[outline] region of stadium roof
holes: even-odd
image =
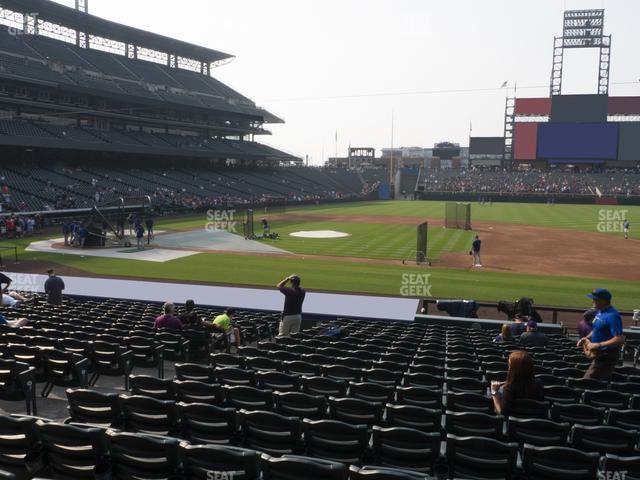
[[[49,0],[2,0],[2,8],[25,14],[37,12],[40,19],[44,21],[59,24],[75,30],[106,38],[123,42],[204,62],[214,62],[234,57],[229,54],[200,46],[118,23],[85,13]]]

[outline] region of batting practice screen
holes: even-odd
[[[445,227],[458,229],[471,230],[471,205],[468,203],[460,203],[448,202],[445,206]]]
[[[417,238],[416,259],[416,263],[422,263],[426,261],[427,257],[427,250],[428,228],[428,221],[418,225],[417,230]]]

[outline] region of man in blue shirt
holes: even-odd
[[[478,235],[476,235],[474,240],[472,244],[472,249],[470,253],[473,255],[473,266],[476,267],[482,267],[480,256],[481,242]]]
[[[593,306],[597,312],[593,324],[592,332],[587,336],[581,339],[579,343],[584,341],[588,342],[586,347],[591,351],[595,351],[597,355],[583,377],[606,381],[610,380],[620,355],[620,350],[625,341],[621,317],[617,310],[611,304],[612,294],[607,290],[599,287],[586,297],[593,299]]]

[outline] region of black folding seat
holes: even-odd
[[[120,395],[119,399],[123,420],[123,429],[127,431],[156,435],[173,435],[177,433],[176,413],[175,402],[168,400],[157,400],[152,397]]]
[[[455,412],[447,411],[445,415],[445,431],[450,434],[460,437],[466,437],[470,436],[485,437],[500,440],[502,437],[504,422],[504,417],[500,415],[492,415],[484,413],[474,412]]]
[[[178,380],[190,380],[211,383],[215,383],[215,369],[211,366],[189,363],[177,363],[175,366],[175,378]]]
[[[283,368],[284,372],[289,374],[301,376],[320,376],[322,368],[321,365],[313,364],[308,362],[302,361],[283,361]]]
[[[509,441],[516,442],[521,445],[528,444],[539,446],[566,446],[569,433],[571,427],[569,423],[559,423],[548,420],[540,419],[531,419],[510,417],[507,422],[507,436]]]
[[[617,427],[607,426],[593,426],[573,425],[571,432],[571,442],[574,447],[584,451],[593,452],[597,452],[602,455],[608,453],[619,455],[632,455],[635,451],[638,441],[638,432],[635,430],[625,430]]]
[[[631,395],[611,390],[586,390],[583,394],[582,401],[583,403],[597,407],[620,409],[625,409],[628,407]]]
[[[168,437],[162,437],[111,430],[107,430],[106,435],[107,443],[110,455],[109,472],[98,472],[105,476],[95,475],[99,478],[136,479],[156,479],[180,478],[180,468],[181,464],[178,450],[179,440]]]
[[[36,382],[41,382],[46,381],[46,374],[44,368],[44,351],[38,348],[25,345],[13,344],[9,344],[3,347],[4,355],[5,359],[13,359],[18,362],[27,364],[35,369]]]
[[[67,398],[69,418],[65,423],[71,423],[86,424],[103,428],[112,427],[119,427],[122,420],[118,395],[114,393],[103,393],[92,390],[82,389],[67,389],[66,393]]]
[[[400,427],[416,429],[425,432],[439,432],[441,428],[441,423],[442,413],[441,409],[433,409],[410,405],[402,405],[386,404],[386,424],[390,427]]]
[[[208,383],[191,380],[173,380],[176,402],[195,403],[203,403],[213,405],[222,405],[224,402],[224,396],[222,390],[221,385],[213,383]]]
[[[333,358],[334,359],[344,354],[344,350],[335,347],[329,346],[323,346],[318,344],[316,347],[316,353],[320,355],[324,355],[324,356]]]
[[[374,361],[360,358],[342,356],[336,358],[334,362],[335,365],[342,366],[359,370],[369,369]]]
[[[37,444],[34,445],[26,463],[32,476],[49,476],[53,478],[76,479],[95,479],[94,471],[98,468],[104,468],[107,461],[107,449],[102,428],[70,425],[37,421],[36,425],[37,435]]]
[[[408,366],[408,373],[427,373],[432,375],[441,376],[445,376],[445,368],[443,365],[439,365],[419,363],[414,362]]]
[[[352,382],[360,382],[362,377],[362,372],[360,369],[348,367],[341,365],[327,365],[322,368],[322,376],[332,379],[341,381]]]
[[[170,360],[184,362],[187,358],[188,342],[179,332],[163,331],[159,331],[154,334],[155,340],[164,346],[164,350],[163,354],[165,359]]]
[[[3,470],[0,470],[0,480],[16,480],[17,478],[15,474],[14,473]],[[39,479],[34,479],[37,480]]]
[[[629,404],[629,408],[632,409],[640,409],[640,396],[638,395],[633,395],[630,400]]]
[[[186,345],[186,358],[190,361],[194,361],[208,358],[213,347],[212,345],[213,341],[211,332],[200,326],[187,326],[181,330],[182,337],[188,342]]]
[[[482,395],[486,394],[488,385],[486,381],[471,378],[461,377],[447,377],[446,382],[448,392],[476,393]]]
[[[74,338],[65,338],[57,340],[57,348],[66,351],[74,353],[90,358],[92,357],[92,343],[86,340],[82,340]]]
[[[244,368],[246,358],[244,357],[227,353],[211,353],[209,357],[210,364],[215,368],[228,368],[226,367]]]
[[[632,395],[640,395],[640,383],[633,382],[629,382],[625,380],[626,381],[620,382],[610,382],[610,389],[616,391],[627,394]]]
[[[35,429],[35,425],[36,419],[28,416],[20,417],[0,416],[0,469],[13,473],[19,478],[30,478],[25,467],[25,457],[34,444],[37,442],[37,435]]]
[[[339,398],[329,397],[328,401],[330,418],[339,421],[358,425],[364,424],[371,428],[373,425],[381,423],[384,411],[383,404],[361,400],[353,398]]]
[[[447,362],[447,369],[462,369],[474,371],[477,371],[479,365],[479,361],[475,358],[462,357],[452,358],[448,355]]]
[[[384,403],[393,402],[395,397],[395,390],[393,386],[387,386],[375,383],[365,382],[358,383],[354,382],[349,382],[349,397],[356,398],[367,401],[372,402]]]
[[[432,375],[427,373],[408,373],[403,376],[403,386],[416,386],[434,389],[442,389],[444,381],[444,377],[436,375]]]
[[[350,480],[431,480],[432,477],[422,473],[410,470],[375,466],[366,466],[359,468],[352,464],[349,471],[349,476]]]
[[[346,395],[348,385],[346,381],[337,380],[325,377],[302,377],[302,388],[304,393],[315,395],[323,395],[328,396],[341,397]]]
[[[423,387],[396,387],[396,395],[398,404],[419,406],[424,408],[441,409],[443,404],[443,393],[441,389],[431,389]]]
[[[439,455],[441,438],[439,432],[426,433],[426,432],[410,428],[398,427],[384,428],[374,425],[372,440],[374,458],[376,464],[385,467],[409,469],[426,473],[432,472],[435,463]]]
[[[371,362],[378,360],[379,356],[381,352],[377,352],[375,351],[362,349],[360,344],[358,344],[358,349],[351,349],[349,355],[350,357],[354,357],[360,359]],[[370,368],[369,366],[365,368]]]
[[[130,375],[130,383],[131,393],[134,395],[140,395],[154,398],[160,400],[175,400],[175,387],[172,379],[168,379],[158,378],[146,375]]]
[[[314,420],[319,420],[324,418],[327,411],[327,401],[325,395],[310,395],[305,393],[295,392],[276,392],[272,393],[275,404],[275,409],[279,414],[287,416],[292,416]]]
[[[553,421],[560,422],[567,422],[573,425],[575,424],[593,426],[602,425],[604,421],[605,409],[582,404],[564,404],[556,403],[551,406],[550,416]]]
[[[225,400],[225,405],[236,409],[257,410],[272,410],[273,406],[273,398],[271,390],[263,390],[252,387],[240,385],[233,386],[223,385],[222,388]]]
[[[136,366],[144,368],[157,368],[159,378],[164,378],[164,345],[152,339],[138,336],[132,336],[125,339],[125,345],[132,353],[132,362],[134,367]]]
[[[37,415],[36,396],[36,369],[24,363],[11,359],[0,359],[0,400],[7,401],[25,401],[26,413]]]
[[[446,409],[453,412],[466,412],[493,413],[493,401],[487,396],[474,393],[467,393],[463,392],[459,393],[453,392],[448,392],[446,396]]]
[[[383,385],[398,386],[402,380],[402,372],[389,370],[378,368],[374,368],[370,369],[362,370],[362,378],[364,382],[377,383]]]
[[[186,403],[180,402],[176,405],[177,413],[177,417],[180,423],[180,436],[185,439],[194,444],[235,444],[238,440],[238,426],[236,410],[232,408],[224,408],[202,403]]]
[[[215,381],[223,385],[240,386],[248,386],[255,387],[256,381],[255,372],[251,370],[246,370],[238,368],[228,367],[224,368],[215,368]]]
[[[88,377],[87,370],[89,363],[88,359],[76,354],[55,350],[45,350],[43,353],[44,368],[46,376],[46,382],[41,393],[42,397],[47,397],[55,386],[79,388],[87,388],[88,384]]]
[[[567,380],[563,377],[556,376],[550,373],[548,374],[541,374],[536,371],[536,377],[545,387],[556,386],[567,386]]]
[[[225,478],[237,480],[256,480],[260,477],[259,470],[259,453],[249,449],[219,445],[191,445],[184,442],[179,445],[179,451],[183,466],[184,477],[193,480],[211,480],[216,477],[211,472],[215,472],[220,479]]]
[[[133,368],[133,352],[126,347],[119,344],[96,340],[93,343],[93,356],[91,364],[92,375],[90,381],[90,385],[95,385],[100,376],[124,376],[124,386],[125,390],[129,390],[128,378]]]
[[[282,362],[284,362],[300,360],[300,354],[298,354],[284,350],[281,350],[279,345],[276,350],[271,350],[267,351],[268,358]]]
[[[511,408],[507,411],[508,416],[512,416],[522,418],[530,418],[547,419],[549,415],[550,402],[544,401],[539,401],[531,399],[518,399],[513,402]]]
[[[287,455],[277,458],[264,454],[260,458],[260,463],[264,480],[292,480],[296,479],[315,480],[347,480],[348,476],[347,466],[342,463],[319,459],[295,455]]]
[[[598,453],[587,453],[573,448],[554,446],[537,447],[533,445],[525,444],[523,449],[522,462],[522,468],[527,479],[536,480],[596,480],[599,458]]]
[[[572,388],[565,386],[554,385],[550,386],[544,385],[544,398],[551,403],[580,403],[582,396],[582,390]]]
[[[624,478],[624,480],[640,480],[640,456],[620,456],[609,454],[607,454],[601,458],[601,462],[600,466],[602,472],[613,472],[611,475],[617,474],[620,479]],[[622,473],[622,472],[624,472],[624,477]]]
[[[316,350],[315,348],[307,345],[297,344],[292,344],[288,345],[285,345],[286,351],[290,352],[295,353],[301,356],[306,355],[314,354]],[[291,341],[295,341],[292,338]]]
[[[353,425],[348,423],[332,420],[322,420],[314,421],[304,418],[303,426],[306,454],[314,457],[349,464],[361,465],[369,442],[369,435],[366,425]]]
[[[244,363],[246,368],[257,371],[272,372],[281,372],[283,368],[282,362],[275,360],[271,358],[261,357],[244,357]]]
[[[607,390],[608,386],[607,382],[602,381],[594,379],[576,378],[568,378],[566,383],[568,387],[575,388],[585,390]]]
[[[244,446],[253,449],[272,455],[279,455],[301,453],[304,449],[301,439],[302,427],[300,419],[296,417],[288,417],[271,412],[258,410],[254,411],[240,410],[239,414],[240,427]]]
[[[446,444],[446,456],[450,469],[449,474],[451,478],[484,479],[510,479],[515,470],[517,458],[518,447],[517,443],[504,443],[494,439],[479,437],[459,437],[448,434]]]
[[[257,371],[256,376],[257,384],[259,388],[276,391],[286,392],[289,391],[300,391],[301,380],[299,376],[279,372],[265,371]]]

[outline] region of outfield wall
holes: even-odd
[[[594,195],[540,194],[525,194],[480,192],[476,193],[470,192],[426,192],[421,191],[416,192],[417,200],[443,201],[466,202],[477,202],[481,196],[487,201],[506,203],[548,203],[550,199],[559,204],[587,204],[591,205],[596,204],[598,199]],[[619,196],[607,196],[607,200],[610,199],[616,200],[608,204],[631,205],[640,205],[640,196],[633,196],[629,197],[621,195]]]

